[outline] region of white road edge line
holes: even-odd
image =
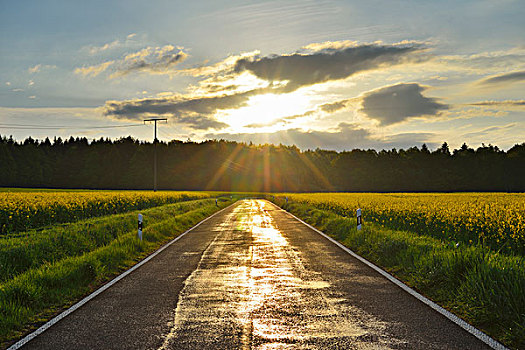
[[[432,301],[411,288],[382,269],[354,252],[339,242],[324,233],[311,225],[305,222],[291,213],[283,209],[271,202],[273,205],[282,210],[295,219],[308,227],[339,247],[352,256],[363,263],[376,271],[393,283],[417,299],[433,309],[489,346],[494,349],[499,350],[510,350],[502,344],[492,338],[447,310]]]
[[[58,322],[72,313],[125,277],[149,261],[161,252],[177,241],[185,235],[218,214],[234,205],[236,201],[230,205],[218,211],[204,219],[169,242],[160,248],[140,262],[130,268],[87,296],[46,323],[11,346],[6,350],[17,350]]]

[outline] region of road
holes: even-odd
[[[247,200],[239,202],[202,224],[138,269],[27,344],[24,349],[315,349],[489,349],[486,345],[404,291],[271,203],[261,200]]]

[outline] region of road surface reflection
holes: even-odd
[[[244,349],[287,349],[341,347],[351,344],[353,348],[371,348],[375,349],[390,348],[389,340],[381,336],[386,326],[346,303],[319,273],[308,268],[301,258],[301,253],[292,246],[273,220],[271,213],[276,208],[269,203],[261,200],[248,200],[237,206],[224,222],[216,227],[217,235],[204,252],[196,270],[186,279],[184,287],[179,296],[173,323],[161,349],[176,348],[192,343],[194,348],[221,348],[221,343]]]

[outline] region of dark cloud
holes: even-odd
[[[423,50],[422,44],[413,43],[394,45],[373,45],[369,44],[338,49],[323,50],[307,54],[299,53],[288,55],[276,55],[265,57],[255,57],[238,59],[234,67],[235,72],[249,71],[260,78],[271,82],[288,81],[285,91],[293,91],[300,87],[334,80],[343,79],[359,72],[402,63],[414,59],[411,54]]]
[[[238,85],[227,85],[227,86],[216,84],[200,84],[200,88],[204,90],[208,93],[216,93],[234,91],[240,88]]]
[[[182,49],[171,45],[167,45],[163,47],[149,47],[133,53],[128,54],[121,59],[107,61],[97,65],[80,67],[75,69],[75,73],[88,77],[95,77],[104,72],[111,72],[108,78],[115,78],[123,76],[133,72],[147,72],[151,74],[169,74],[174,73],[174,66],[185,60],[189,56]],[[32,70],[36,69],[33,66]]]
[[[104,108],[104,114],[126,119],[141,119],[144,114],[163,115],[182,115],[185,113],[192,113],[210,115],[221,109],[230,109],[243,107],[251,96],[261,93],[261,90],[251,90],[246,92],[228,95],[205,97],[198,97],[192,98],[176,96],[119,101],[107,101]]]
[[[103,109],[104,115],[114,117],[119,119],[138,120],[142,120],[144,116],[169,116],[172,121],[189,125],[196,129],[220,129],[228,126],[227,124],[214,120],[213,115],[219,110],[236,109],[247,106],[247,102],[251,96],[272,92],[271,88],[262,88],[234,94],[208,97],[189,97],[173,96],[154,98],[141,99],[118,101],[107,101]],[[291,118],[290,116],[283,119]]]
[[[157,55],[150,55],[150,57],[140,57],[129,60],[125,60],[117,70],[112,77],[121,76],[134,72],[141,71],[146,71],[152,73],[165,73],[170,70],[179,63],[185,60],[188,56],[185,52],[181,51],[175,52],[167,51],[169,52],[161,52]]]
[[[155,71],[160,70],[164,70],[184,60],[188,56],[184,53],[180,52],[176,54],[167,54],[162,56],[155,62],[148,62],[144,60],[138,60],[131,63],[125,69],[129,72],[139,70],[150,70]]]
[[[333,113],[343,109],[346,107],[349,100],[345,99],[347,100],[342,100],[331,103],[327,103],[320,106],[319,107],[320,110],[327,113]]]
[[[366,149],[370,148],[374,149],[407,148],[419,144],[426,143],[433,147],[434,143],[427,141],[434,135],[430,133],[409,133],[394,135],[381,139],[377,139],[372,136],[369,131],[362,128],[354,124],[340,123],[337,130],[332,132],[328,131],[303,131],[299,129],[291,129],[268,133],[242,133],[238,134],[222,133],[208,133],[205,138],[214,139],[223,139],[244,142],[252,142],[256,144],[262,144],[269,143],[276,144],[295,145],[302,149],[314,149],[316,148],[338,150],[338,151],[349,150],[356,148]]]
[[[514,72],[495,76],[488,78],[485,79],[481,81],[481,84],[489,84],[510,83],[522,81],[525,81],[525,71],[516,71],[518,72]]]
[[[217,130],[225,128],[229,126],[228,124],[218,121],[210,117],[200,115],[192,116],[184,116],[176,115],[169,121],[180,124],[184,124],[193,128],[197,130],[206,130],[213,129]]]
[[[363,96],[361,110],[370,118],[378,120],[383,125],[388,125],[398,123],[408,118],[412,117],[436,115],[440,111],[448,108],[448,106],[438,102],[433,98],[427,98],[421,94],[426,88],[416,83],[410,83],[408,84],[399,84],[382,88],[368,92]]]
[[[190,98],[177,96],[121,101],[107,101],[104,107],[104,115],[111,116],[121,119],[136,120],[141,120],[146,115],[169,116],[173,118],[177,122],[183,123],[191,125],[196,129],[207,129],[212,128],[217,129],[227,126],[226,124],[219,122],[211,117],[218,110],[238,108],[246,106],[248,99],[252,96],[260,93],[264,93],[264,90],[251,90],[251,91],[235,94],[210,97],[202,97]]]
[[[474,106],[486,106],[491,107],[489,106],[500,107],[498,106],[507,107],[521,107],[525,106],[525,100],[504,100],[502,101],[482,101],[468,104]]]

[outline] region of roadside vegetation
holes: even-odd
[[[182,192],[34,190],[6,189],[0,193],[0,347],[28,331],[134,264],[196,223],[239,198],[264,196],[341,242],[357,253],[393,274],[405,283],[510,347],[518,349],[525,348],[525,225],[525,194],[485,193],[424,194],[420,193],[323,193],[266,195],[259,193]],[[144,241],[137,240],[137,210],[144,215]],[[355,209],[362,208],[364,229],[356,231]]]
[[[164,191],[155,192],[137,191],[43,191],[25,191],[17,189],[0,191],[0,235],[10,234],[24,231],[34,228],[39,228],[60,223],[66,223],[99,216],[121,213],[189,200],[210,197],[210,192],[186,192]]]
[[[0,236],[0,344],[5,344],[9,341],[36,327],[38,323],[47,320],[63,308],[68,306],[106,281],[134,264],[167,242],[208,216],[232,203],[233,198],[222,198],[216,203],[215,198],[193,200],[160,206],[140,211],[144,217],[143,242],[137,238],[137,211],[77,221],[73,223],[51,226],[39,231],[35,230],[22,232],[18,234]]]
[[[432,236],[441,240],[459,242],[463,245],[479,245],[489,247],[493,250],[506,253],[525,255],[525,194],[519,193],[319,193],[315,194],[289,194],[288,196],[295,201],[309,203],[320,209],[325,209],[344,216],[353,217],[357,208],[361,208],[363,212],[363,220],[379,224],[392,229],[406,230],[422,235]]]
[[[273,198],[274,202],[342,243],[360,255],[388,271],[408,285],[508,346],[518,349],[525,349],[525,260],[522,253],[523,239],[517,239],[513,236],[523,237],[523,216],[515,221],[517,215],[523,215],[525,195],[492,194],[488,195],[466,194],[421,195],[387,194],[285,194]],[[456,211],[440,211],[438,203],[444,205],[452,198],[470,196],[471,205],[458,201],[449,203]],[[363,210],[364,227],[359,232],[356,228],[355,210],[358,203]],[[512,223],[502,227],[515,227],[504,233],[489,221],[495,217],[500,224],[508,217]],[[492,199],[495,205],[487,210],[480,210],[483,206]],[[434,203],[425,196],[436,196]],[[460,221],[468,221],[468,226]]]

